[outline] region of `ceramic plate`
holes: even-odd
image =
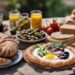
[[[13,61],[9,64],[0,66],[0,68],[4,68],[12,66],[16,64],[21,61],[22,57],[22,53],[19,49],[15,57],[13,57],[15,58],[11,60]]]
[[[41,39],[35,40],[23,40],[19,38],[18,39],[18,35],[17,37],[18,33],[17,34],[16,36],[17,40],[21,41],[19,42],[30,43],[35,43],[43,41],[47,39],[47,34],[44,32],[43,32],[45,35],[46,36]]]

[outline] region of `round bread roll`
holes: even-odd
[[[75,16],[75,9],[73,9],[72,14],[74,14]]]
[[[70,14],[72,15],[70,16],[71,18],[74,22],[75,24],[75,15],[74,14]]]
[[[74,20],[75,16],[73,14],[72,15],[65,17],[65,24],[71,25],[75,25],[75,18]]]

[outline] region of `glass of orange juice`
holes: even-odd
[[[41,29],[42,25],[42,12],[39,10],[35,10],[31,11],[31,17],[32,29]]]
[[[9,17],[10,25],[13,27],[15,27],[17,24],[18,19],[19,21],[20,16],[20,12],[18,10],[14,10],[9,12]]]

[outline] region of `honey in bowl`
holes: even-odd
[[[41,11],[37,10],[33,10],[31,13],[31,17],[32,29],[41,29],[42,25],[42,15]]]

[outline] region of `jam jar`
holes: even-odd
[[[29,29],[31,27],[30,24],[29,14],[27,13],[23,13],[22,12],[21,17],[20,19],[17,27],[18,27],[18,31],[24,30],[25,29]]]

